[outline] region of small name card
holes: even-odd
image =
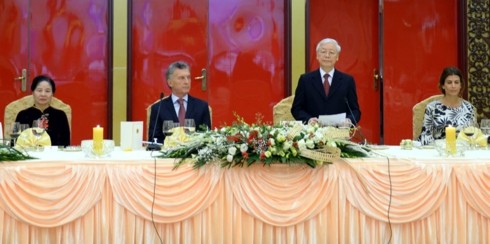
[[[138,150],[142,150],[143,148],[143,122],[141,121],[127,122],[129,121],[124,121],[122,122],[121,123],[121,145],[120,143],[121,150],[125,151]]]

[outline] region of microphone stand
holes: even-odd
[[[161,149],[161,145],[163,144],[157,143],[157,138],[155,138],[155,133],[156,129],[157,121],[158,120],[161,106],[163,97],[164,97],[164,93],[163,92],[160,94],[160,98],[157,110],[157,114],[154,122],[155,122],[152,134],[153,141],[150,141],[146,149],[148,151],[160,151]]]

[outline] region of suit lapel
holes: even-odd
[[[336,91],[341,85],[342,74],[338,71],[336,70],[332,79],[332,81],[329,94],[332,95],[336,92]]]
[[[194,101],[192,97],[189,94],[188,96],[187,106],[186,113],[186,118],[189,117],[193,117],[191,116],[193,113],[193,108],[196,106],[193,106]]]
[[[177,120],[178,120],[178,115],[176,113],[175,108],[171,97],[171,95],[165,103],[164,106],[165,106],[164,111],[160,111],[163,112],[165,112],[166,111],[171,114],[174,121]]]
[[[314,90],[316,90],[321,96],[325,97],[323,84],[319,69],[315,72],[314,71],[311,78],[312,80]]]

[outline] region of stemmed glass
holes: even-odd
[[[478,123],[474,122],[472,122],[469,124],[464,128],[463,127],[463,132],[467,137],[469,142],[470,148],[471,149],[475,149],[475,143],[474,138],[476,133],[478,129]]]
[[[36,150],[40,145],[38,143],[42,135],[45,131],[44,125],[40,119],[36,119],[38,120],[34,120],[32,126],[32,132],[33,134],[36,138],[36,146],[35,144]]]
[[[178,124],[171,120],[166,120],[164,121],[163,122],[163,127],[162,129],[165,136],[171,136],[173,133],[173,129],[178,126]]]
[[[11,139],[11,144],[12,146],[15,145],[16,141],[19,136],[21,132],[21,126],[20,122],[13,122],[8,129],[8,132]]]
[[[30,126],[29,124],[20,124],[20,131],[22,132],[27,129],[31,127]]]
[[[490,119],[482,119],[480,123],[480,128],[485,135],[490,135]]]
[[[184,126],[184,130],[187,134],[191,134],[191,133],[195,132],[195,123],[194,119],[185,119]]]

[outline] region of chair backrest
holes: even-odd
[[[291,109],[294,98],[294,94],[290,96],[285,98],[278,102],[273,108],[273,120],[274,124],[278,124],[282,121],[294,121],[295,119],[291,113]]]
[[[425,111],[427,104],[431,102],[442,98],[444,95],[440,94],[438,95],[434,95],[425,99],[422,101],[414,105],[412,109],[413,113],[412,121],[413,129],[413,139],[415,140],[420,136],[422,128]]]
[[[4,118],[5,138],[9,137],[9,136],[6,130],[15,120],[18,113],[23,110],[33,106],[34,102],[34,99],[32,95],[27,95],[8,104],[5,108]],[[67,117],[70,130],[71,131],[72,110],[70,106],[59,99],[53,96],[50,105],[54,108],[64,111]]]
[[[157,100],[151,104],[146,108],[146,131],[145,135],[148,136],[149,128],[150,121],[151,109],[152,106],[160,101],[160,99]],[[211,125],[212,123],[212,110],[211,106],[208,106],[210,115]],[[151,139],[149,138],[146,140],[150,141]],[[169,96],[164,97],[165,98]],[[162,129],[161,127],[160,129]]]

